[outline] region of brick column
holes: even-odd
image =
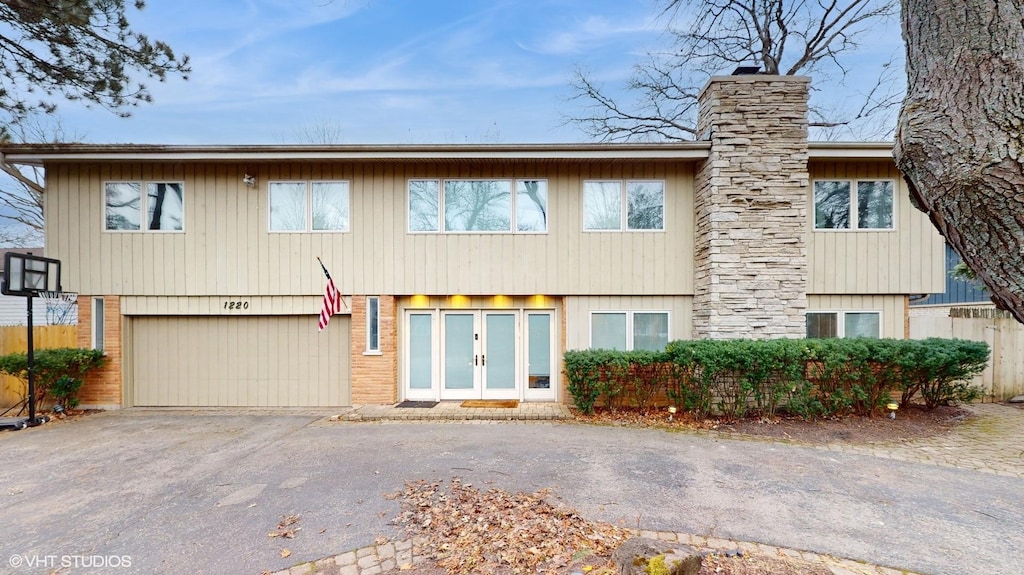
[[[387,404],[396,402],[398,398],[397,309],[394,296],[379,295],[379,338],[380,354],[368,354],[366,350],[367,316],[366,317],[367,296],[354,295],[351,299],[352,303],[351,330],[351,403],[356,404]]]
[[[699,167],[695,179],[695,258],[694,337],[710,339],[804,337],[807,281],[807,191],[808,181],[807,108],[809,77],[748,75],[712,78],[699,97],[698,131],[711,142],[710,158]]]
[[[106,408],[118,408],[122,406],[123,389],[122,334],[122,319],[120,309],[120,298],[116,296],[79,296],[77,302],[79,310],[77,332],[77,344],[79,348],[90,348],[92,344],[92,297],[104,297],[104,324],[103,328],[104,340],[104,350],[107,360],[105,364],[87,375],[78,396],[81,407]]]

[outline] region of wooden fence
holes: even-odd
[[[39,349],[69,347],[77,347],[77,326],[71,325],[54,325],[52,326],[38,326],[33,328],[34,349]],[[27,351],[27,326],[5,326],[0,328],[0,355]],[[0,412],[18,403],[26,396],[26,385],[23,380],[10,376],[0,375]]]
[[[986,307],[951,307],[947,317],[910,317],[910,335],[914,340],[930,337],[957,338],[985,342],[989,345],[991,352],[989,367],[974,381],[985,389],[986,401],[1002,401],[1018,395],[1024,395],[1024,325],[1017,322],[1006,312]]]

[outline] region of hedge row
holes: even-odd
[[[103,365],[106,360],[102,350],[71,348],[47,348],[34,351],[33,379],[37,402],[42,403],[49,396],[59,404],[67,408],[75,408],[78,404],[77,393],[82,385],[82,379],[91,370]],[[27,382],[27,352],[19,352],[0,356],[0,374],[10,375]]]
[[[564,356],[565,376],[578,409],[589,414],[600,401],[606,407],[629,405],[646,410],[660,403],[674,405],[701,417],[711,414],[737,418],[752,415],[772,416],[781,411],[805,417],[876,413],[898,393],[902,407],[919,398],[931,409],[949,402],[969,402],[979,398],[983,390],[970,384],[972,378],[984,371],[990,351],[986,343],[952,339],[905,340],[858,338],[850,339],[706,340],[670,342],[664,352],[595,350],[567,351]]]

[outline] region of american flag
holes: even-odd
[[[323,331],[327,326],[332,315],[341,312],[342,301],[340,292],[337,289],[332,278],[321,261],[320,263],[327,280],[320,313],[318,321],[318,331]]]

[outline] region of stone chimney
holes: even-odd
[[[762,338],[804,338],[807,295],[808,172],[807,111],[809,78],[793,76],[739,75],[712,78],[699,96],[698,132],[712,143],[708,160],[698,168],[695,184],[695,293],[693,311],[694,339]]]

